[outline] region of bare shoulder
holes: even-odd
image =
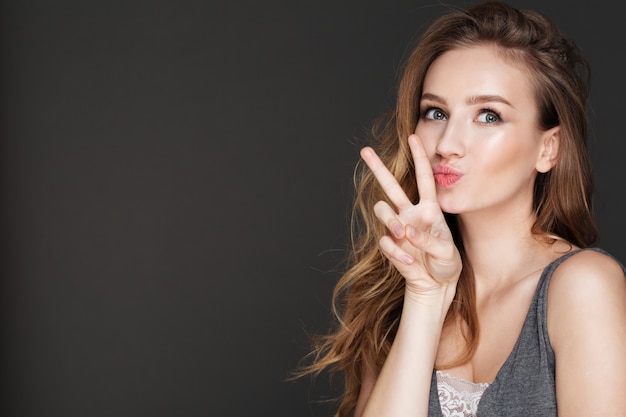
[[[550,297],[554,297],[589,296],[589,291],[606,291],[622,289],[626,289],[626,278],[622,266],[612,257],[605,253],[594,250],[583,250],[571,256],[562,263],[554,272],[550,286]]]
[[[578,329],[577,333],[589,326],[598,326],[599,322],[609,326],[614,325],[622,325],[626,314],[626,277],[623,269],[619,262],[607,254],[593,250],[584,250],[573,255],[566,260],[555,270],[550,285],[548,295],[548,328],[553,344],[557,344],[559,340],[567,339],[562,333],[574,327]]]

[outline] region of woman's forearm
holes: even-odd
[[[364,409],[362,417],[426,417],[428,413],[428,404],[432,374],[443,323],[449,304],[446,300],[445,292],[424,299],[405,295],[402,315],[397,333],[387,358]]]

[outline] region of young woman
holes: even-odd
[[[360,153],[367,166],[358,166],[355,239],[350,268],[337,285],[334,296],[339,325],[335,332],[320,339],[314,360],[304,373],[314,373],[329,368],[345,376],[345,392],[337,416],[374,417],[413,416],[613,416],[626,414],[626,279],[622,265],[601,249],[590,249],[597,236],[591,210],[592,175],[586,148],[587,65],[572,40],[541,15],[489,1],[439,18],[428,28],[407,61],[398,91],[397,107],[376,132],[375,143]]]

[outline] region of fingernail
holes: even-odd
[[[392,227],[393,233],[394,233],[396,237],[401,238],[404,236],[404,229],[401,224],[397,224]]]
[[[410,256],[406,254],[403,254],[401,257],[402,262],[408,265],[412,264],[414,261],[414,259]]]

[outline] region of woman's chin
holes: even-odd
[[[440,199],[438,200],[439,204],[442,211],[443,212],[449,214],[459,214],[463,212],[463,206],[457,202],[453,202]]]

